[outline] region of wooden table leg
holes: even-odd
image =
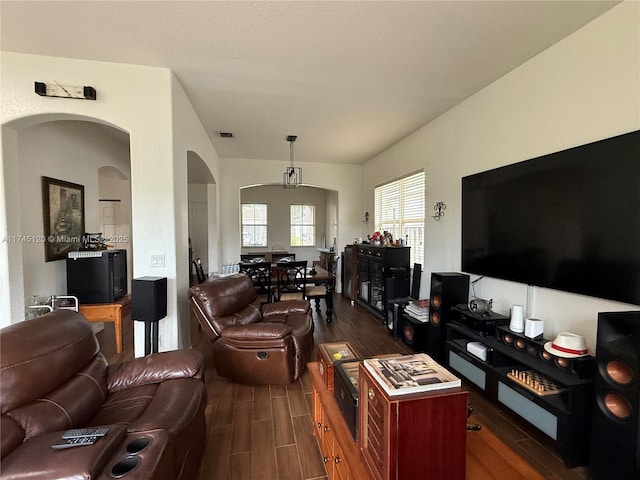
[[[123,328],[122,319],[127,317],[130,313],[130,295],[126,295],[114,303],[96,304],[87,304],[79,306],[79,312],[84,315],[89,322],[114,322],[114,335],[115,339],[116,353],[122,353],[123,347]]]
[[[121,309],[119,308],[115,310],[114,321],[114,329],[116,349],[116,353],[122,353],[123,343],[123,335],[122,322]]]

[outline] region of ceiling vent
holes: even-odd
[[[229,132],[218,132],[220,137],[223,138],[232,138],[234,137],[233,133]]]

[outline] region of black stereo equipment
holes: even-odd
[[[401,267],[390,267],[389,269],[390,277],[396,279],[408,279],[409,277],[409,272],[407,268]]]
[[[122,249],[115,250],[79,251],[70,252],[66,261],[67,277],[67,294],[76,296],[80,304],[107,303],[112,303],[119,299],[127,293],[127,269],[126,250]]]
[[[387,303],[392,299],[408,297],[410,293],[410,280],[408,276],[403,277],[405,278],[399,278],[387,277],[386,281],[386,285],[385,296],[388,300],[387,299]]]
[[[451,308],[459,304],[467,304],[469,295],[469,275],[460,273],[432,273],[431,278],[428,332],[428,343],[426,351],[434,360],[441,363],[445,361],[446,325],[453,313]]]
[[[388,301],[387,318],[387,332],[395,338],[400,338],[402,334],[401,331],[401,324],[402,322],[401,317],[405,306],[413,299],[410,297],[404,297],[400,298],[394,298]]]
[[[572,358],[559,357],[548,352],[543,346],[549,341],[543,338],[537,339],[532,339],[525,336],[521,333],[516,333],[512,331],[506,326],[500,326],[496,328],[495,337],[498,342],[540,360],[551,367],[556,368],[570,375],[580,379],[593,379],[596,367],[596,359],[592,356]]]
[[[480,311],[471,311],[466,304],[461,304],[453,307],[453,312],[452,319],[465,327],[470,329],[479,336],[494,336],[495,330],[497,326],[501,326],[508,325],[511,320],[507,317],[488,310]]]
[[[158,351],[158,327],[157,322],[167,315],[167,277],[149,277],[142,277],[132,280],[131,311],[131,316],[133,320],[145,322],[145,355]]]
[[[628,479],[640,480],[640,311],[622,312],[600,313],[598,317],[596,354],[597,366],[595,381],[595,397],[592,427],[591,462],[591,475],[593,480]]]

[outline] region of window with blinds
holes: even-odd
[[[241,211],[242,235],[242,247],[267,247],[267,204],[241,204]]]
[[[381,232],[388,231],[392,233],[394,239],[403,239],[411,249],[411,264],[416,263],[424,264],[424,237],[425,215],[424,211],[425,197],[425,172],[419,172],[388,183],[375,188],[374,222],[376,230]]]

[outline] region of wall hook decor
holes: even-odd
[[[446,205],[443,201],[439,201],[441,202],[437,202],[434,206],[434,210],[436,211],[436,214],[432,216],[436,221],[439,221],[441,217],[443,217],[445,213],[444,210],[446,210]]]
[[[367,224],[368,222],[370,217],[369,212],[365,212],[364,216],[363,223]]]

